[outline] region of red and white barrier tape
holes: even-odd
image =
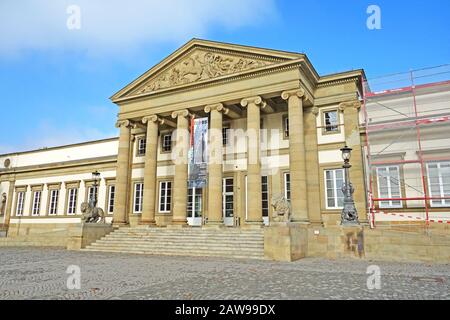
[[[412,216],[401,214],[390,213],[379,211],[377,212],[373,212],[376,214],[382,214],[396,216],[418,220],[422,221],[426,221],[426,220],[420,217]],[[445,224],[450,224],[450,219],[449,221],[443,220],[441,220],[429,219],[429,222]]]

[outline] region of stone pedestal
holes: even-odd
[[[264,229],[264,253],[266,258],[278,261],[286,261],[290,262],[304,258],[307,254],[308,240],[308,233],[307,226],[298,224],[286,223],[276,223]]]
[[[77,224],[69,228],[69,236],[67,244],[67,250],[79,250],[87,246],[103,237],[113,231],[113,226],[110,224],[84,223],[80,223],[82,224]]]

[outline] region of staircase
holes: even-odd
[[[197,228],[174,229],[170,228],[126,227],[117,230],[109,234],[85,248],[84,251],[94,251],[162,255],[199,256],[207,256],[237,258],[264,259],[264,229],[252,230],[246,230],[231,228],[215,229]]]

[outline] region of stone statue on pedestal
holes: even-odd
[[[5,213],[7,197],[6,193],[4,193],[1,195],[0,204],[0,216],[3,216]]]
[[[291,218],[291,210],[290,203],[283,194],[279,194],[275,195],[272,199],[272,206],[274,209],[272,217],[272,221],[275,222],[280,223],[278,222],[286,223],[290,222]]]
[[[90,202],[83,202],[81,205],[81,209],[82,215],[81,220],[86,223],[105,223],[105,215],[103,209],[100,208],[95,206],[93,201],[88,201]]]

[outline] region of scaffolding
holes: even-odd
[[[363,103],[360,120],[365,138],[364,151],[369,220],[373,228],[378,222],[394,220],[409,225],[411,221],[422,222],[426,228],[430,223],[450,221],[450,64],[438,66],[414,70],[371,79],[364,81]]]

